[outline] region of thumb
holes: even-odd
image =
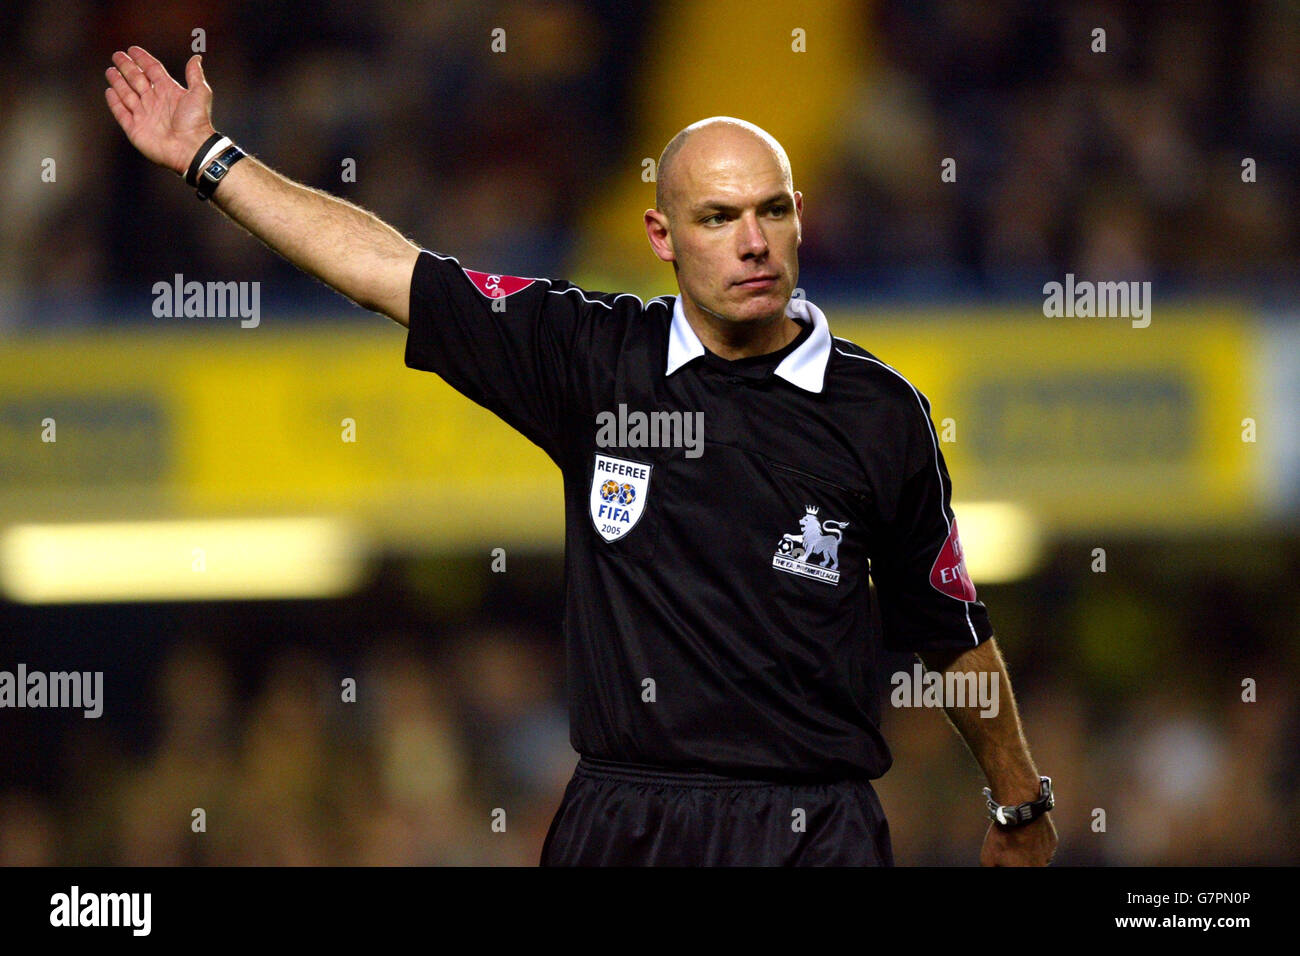
[[[186,64],[186,73],[187,87],[192,90],[197,86],[204,84],[205,82],[201,61],[201,55],[195,53]]]

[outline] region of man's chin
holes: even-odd
[[[733,295],[715,304],[707,305],[697,300],[697,305],[700,310],[717,319],[728,323],[761,325],[778,319],[784,315],[789,296],[775,290],[765,294],[752,293],[743,293],[738,297]]]
[[[777,288],[760,294],[759,292],[743,293],[743,298],[733,307],[733,313],[739,321],[763,321],[778,318],[783,315],[789,296]]]

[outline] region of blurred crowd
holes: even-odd
[[[233,228],[213,228],[210,216],[196,215],[194,195],[137,155],[105,107],[103,74],[114,50],[142,44],[179,80],[200,28],[207,80],[214,90],[214,123],[284,174],[362,205],[430,248],[454,249],[466,261],[492,261],[531,275],[559,271],[581,203],[617,156],[632,118],[624,103],[633,76],[627,54],[641,36],[643,15],[614,0],[517,0],[513,2],[373,0],[362,5],[346,0],[277,3],[125,0],[60,0],[57,14],[42,0],[19,0],[0,7],[0,33],[15,40],[0,70],[0,83],[23,94],[0,99],[0,277],[0,330],[7,324],[81,324],[149,317],[151,283],[182,273],[197,279],[260,280],[280,313],[308,317],[323,301],[337,310],[339,300]],[[56,158],[55,183],[40,181],[43,159]],[[496,27],[505,29],[506,56],[490,50]]]
[[[0,9],[0,30],[14,40],[0,70],[4,87],[20,93],[0,101],[0,326],[79,324],[147,317],[152,282],[219,268],[222,280],[263,279],[279,314],[308,316],[331,296],[234,229],[212,229],[189,193],[136,156],[104,106],[102,73],[113,49],[141,42],[179,76],[200,28],[217,123],[286,174],[359,202],[427,246],[525,274],[566,275],[582,210],[627,151],[649,23],[672,7],[599,0],[445,0],[429,3],[335,0],[279,4],[61,0],[58,15],[39,0],[18,0]],[[801,260],[824,288],[919,296],[1020,294],[1061,273],[1158,280],[1165,291],[1203,287],[1260,293],[1293,287],[1300,213],[1300,14],[1294,4],[1185,2],[1042,4],[1025,0],[882,0],[861,5],[874,41],[838,129],[826,131],[831,168],[810,208]],[[505,23],[509,56],[490,52],[491,30]],[[955,182],[941,182],[939,158],[955,159]],[[45,158],[56,158],[55,183],[40,181]],[[1242,182],[1245,159],[1254,160],[1256,182]]]
[[[442,622],[372,638],[336,629],[289,645],[258,633],[231,634],[198,608],[179,609],[186,626],[158,642],[156,656],[131,651],[133,636],[102,625],[88,643],[109,656],[104,717],[10,711],[0,753],[0,864],[329,864],[534,865],[577,756],[569,744],[558,614],[528,612],[529,625],[502,614],[528,600],[513,585]],[[1300,707],[1293,692],[1300,656],[1294,633],[1300,599],[1259,600],[1300,568],[1300,547],[1279,548],[1269,581],[1197,569],[1187,576],[1157,553],[1125,552],[1136,573],[1099,582],[1067,548],[1033,581],[982,590],[1009,667],[1020,711],[1038,767],[1056,781],[1060,864],[1089,865],[1294,864],[1300,860]],[[880,675],[886,737],[894,754],[894,766],[876,785],[890,822],[897,861],[907,865],[974,865],[987,824],[979,800],[984,777],[940,710],[890,708],[888,674],[913,666],[906,655],[889,655]],[[558,566],[526,585],[557,603],[561,588]],[[371,597],[363,603],[380,617],[404,601]],[[47,624],[33,647],[68,642]],[[1255,683],[1255,701],[1241,699],[1246,677]],[[436,597],[415,595],[413,604],[438,605]],[[1251,553],[1225,548],[1218,561]],[[355,700],[345,700],[347,679],[355,680]],[[194,832],[197,808],[203,809],[203,832]]]
[[[554,675],[562,661],[512,631],[490,629],[466,638],[437,662],[405,637],[376,641],[362,651],[356,671],[319,652],[298,648],[267,654],[259,687],[248,697],[238,693],[236,673],[213,641],[182,640],[172,645],[142,699],[125,706],[150,714],[140,733],[125,733],[120,704],[117,721],[82,721],[61,735],[55,752],[41,755],[66,769],[55,781],[54,800],[21,783],[0,791],[0,865],[103,863],[133,865],[535,865],[551,817],[577,758],[568,744],[567,718]]]
[[[1300,246],[1300,9],[1288,3],[1136,2],[1105,0],[1066,4],[995,0],[988,2],[885,0],[878,7],[879,71],[864,78],[854,96],[835,155],[835,169],[800,252],[805,268],[865,278],[875,291],[911,296],[977,294],[1020,296],[1067,272],[1113,280],[1154,280],[1161,292],[1224,291],[1265,296],[1292,292]],[[940,181],[940,157],[955,159],[955,182]],[[1254,160],[1254,182],[1243,183],[1243,160]]]

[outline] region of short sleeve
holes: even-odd
[[[590,304],[582,294],[561,294],[572,287],[570,283],[479,272],[463,268],[455,259],[423,250],[417,259],[412,277],[405,365],[439,375],[454,389],[497,415],[557,460],[559,437],[563,433],[572,369],[581,356],[574,355],[579,329],[589,318]]]
[[[976,599],[976,589],[967,571],[956,519],[951,507],[952,484],[929,414],[929,404],[919,392],[913,392],[918,402],[908,415],[906,461],[900,472],[906,475],[893,500],[892,513],[879,525],[870,565],[879,603],[885,647],[895,651],[954,650],[975,647],[993,635],[986,607]]]

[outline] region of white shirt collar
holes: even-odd
[[[805,326],[811,322],[813,329],[808,338],[776,366],[775,373],[800,388],[818,394],[823,390],[825,373],[831,350],[832,339],[825,315],[815,304],[802,297],[790,297],[784,314]],[[670,375],[692,360],[705,354],[705,348],[691,327],[684,313],[681,295],[676,295],[669,338],[665,376]]]

